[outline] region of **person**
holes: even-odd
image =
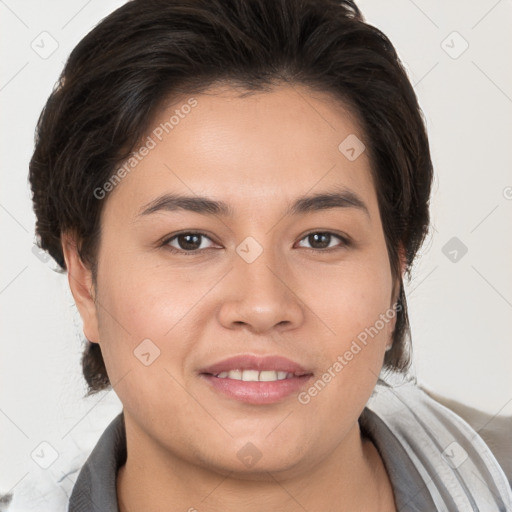
[[[429,202],[433,172],[427,134],[414,90],[391,42],[381,31],[366,23],[359,8],[349,0],[131,0],[101,21],[74,49],[38,121],[36,143],[29,170],[39,243],[66,272],[87,341],[82,363],[90,394],[113,387],[124,408],[106,429],[78,474],[67,506],[70,512],[103,511],[345,511],[512,510],[512,494],[504,472],[484,440],[463,419],[424,393],[410,375],[411,337],[403,283],[429,230]]]

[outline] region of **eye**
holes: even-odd
[[[177,253],[187,255],[191,255],[199,253],[212,247],[207,247],[203,246],[202,239],[213,240],[202,232],[189,231],[176,234],[166,239],[162,242],[162,246],[164,246],[173,253]],[[309,249],[316,251],[327,252],[350,246],[350,241],[347,237],[331,232],[320,232],[318,231],[309,233],[298,242],[306,240],[313,246]],[[330,244],[336,239],[342,242],[335,247]],[[177,247],[171,244],[176,243]]]
[[[182,232],[171,237],[162,242],[162,245],[167,247],[171,252],[184,254],[189,253],[196,253],[201,250],[208,249],[208,247],[204,247],[200,240],[205,238],[211,240],[208,236],[203,233],[197,232]],[[178,247],[172,246],[170,242],[176,241]]]
[[[311,232],[299,241],[307,240],[313,247],[311,247],[312,250],[328,252],[326,249],[330,250],[333,249],[335,250],[342,247],[351,245],[348,238],[331,232]],[[335,246],[330,246],[330,242],[332,242],[334,237],[335,238],[341,241],[341,245]]]

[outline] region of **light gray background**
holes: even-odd
[[[421,251],[412,282],[407,285],[414,350],[414,370],[420,382],[432,390],[493,414],[512,415],[512,150],[512,73],[510,68],[512,5],[510,0],[461,1],[364,0],[358,3],[368,22],[380,28],[392,40],[407,69],[426,117],[436,175],[432,199],[432,233]],[[2,112],[0,214],[2,237],[0,276],[1,340],[0,385],[0,495],[35,476],[50,483],[70,464],[78,449],[89,450],[122,405],[112,391],[84,399],[85,387],[79,363],[82,346],[81,322],[68,287],[67,276],[55,272],[32,252],[35,222],[27,180],[28,164],[33,148],[35,123],[71,49],[98,21],[124,2],[111,0],[24,2],[0,1],[0,46],[2,53],[0,100]],[[34,450],[51,461],[53,448],[59,457],[47,471],[39,467],[30,456]],[[454,237],[468,248],[464,256],[457,246],[446,245]],[[72,478],[61,482],[62,488],[71,488]]]

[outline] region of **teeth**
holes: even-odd
[[[236,370],[224,371],[215,376],[218,378],[229,378],[235,380],[240,380],[248,382],[255,382],[259,381],[266,382],[270,382],[294,377],[293,373],[289,373],[284,371],[273,371],[269,370],[261,371],[248,369],[250,370]]]
[[[229,378],[240,380],[242,379],[242,371],[240,370],[233,370],[229,372],[223,372],[227,374],[225,375],[230,377]]]
[[[277,371],[261,371],[259,374],[259,380],[262,381],[273,381],[278,380],[278,375]]]
[[[259,379],[259,372],[256,370],[243,370],[242,373],[240,380],[247,381],[258,381]],[[263,373],[267,373],[265,372],[260,372]],[[229,379],[229,375],[228,373],[228,377]]]

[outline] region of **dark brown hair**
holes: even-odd
[[[120,163],[127,159],[146,132],[157,110],[176,94],[199,94],[214,85],[230,85],[246,91],[265,91],[283,83],[303,85],[330,94],[356,115],[365,135],[393,277],[399,285],[399,305],[392,349],[385,354],[384,366],[404,372],[410,365],[410,331],[405,294],[399,264],[399,247],[404,249],[408,272],[429,228],[429,198],[433,175],[428,140],[422,114],[412,86],[392,44],[382,32],[366,23],[355,3],[345,0],[132,0],[109,15],[81,40],[71,53],[63,71],[39,118],[29,176],[32,191],[39,245],[65,270],[61,239],[62,232],[71,231],[77,238],[80,256],[90,267],[95,280],[100,217],[104,202],[94,192],[108,180]],[[110,384],[98,344],[88,342],[82,360],[83,372],[91,393],[107,388]]]

